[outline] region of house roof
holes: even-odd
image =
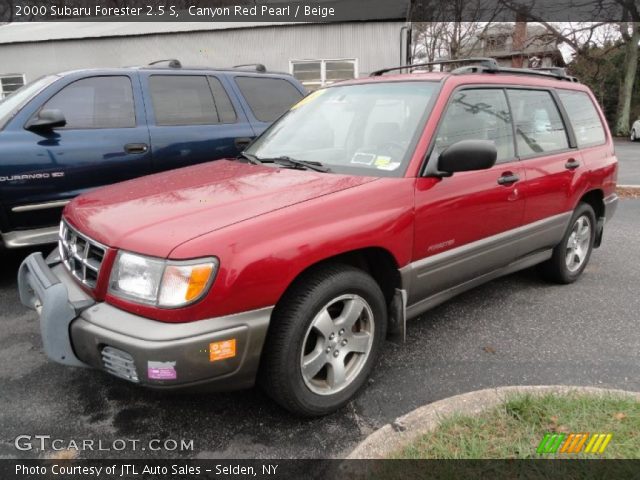
[[[479,36],[484,37],[496,35],[510,35],[514,33],[515,27],[515,23],[497,23],[490,26]],[[550,33],[548,29],[542,25],[527,23],[527,36],[528,38],[540,36],[546,33]]]

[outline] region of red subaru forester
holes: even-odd
[[[60,228],[59,248],[45,259],[39,252],[27,258],[19,270],[21,302],[39,312],[45,353],[53,360],[66,365],[93,367],[138,384],[159,389],[209,387],[223,390],[248,387],[257,380],[275,400],[293,412],[309,416],[326,414],[346,403],[366,381],[389,331],[403,335],[405,321],[467,289],[500,276],[538,264],[549,279],[561,283],[573,283],[584,270],[593,249],[601,244],[604,226],[615,210],[617,165],[613,143],[603,115],[590,89],[559,71],[503,69],[488,59],[449,72],[397,74],[380,71],[371,77],[330,86],[307,96],[257,139],[240,157],[176,170],[103,188],[75,199],[66,207]]]

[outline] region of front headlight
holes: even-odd
[[[217,272],[218,262],[216,258],[209,258],[186,261],[177,261],[157,259],[120,251],[117,256],[109,281],[109,292],[117,296],[148,304],[169,308],[181,307],[191,303],[202,297],[208,290]]]

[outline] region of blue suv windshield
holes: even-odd
[[[60,77],[55,75],[50,75],[38,79],[22,87],[7,97],[0,101],[0,130],[8,123],[33,96],[52,83]]]
[[[440,85],[436,82],[426,81],[404,81],[336,86],[316,91],[298,103],[250,146],[246,153],[258,158],[269,159],[284,157],[321,163],[333,172],[377,176],[402,176],[427,119],[430,102]]]

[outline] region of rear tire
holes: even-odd
[[[383,293],[373,278],[363,271],[347,265],[334,264],[319,268],[302,275],[289,290],[274,309],[261,363],[259,382],[268,395],[283,407],[294,413],[308,417],[328,414],[346,404],[363,385],[368,377],[385,338],[387,323],[387,312]]]
[[[544,276],[551,281],[562,284],[567,284],[575,282],[586,267],[592,254],[596,231],[596,218],[593,208],[585,203],[580,203],[574,212],[568,227],[560,243],[554,248],[552,258],[541,265]]]

